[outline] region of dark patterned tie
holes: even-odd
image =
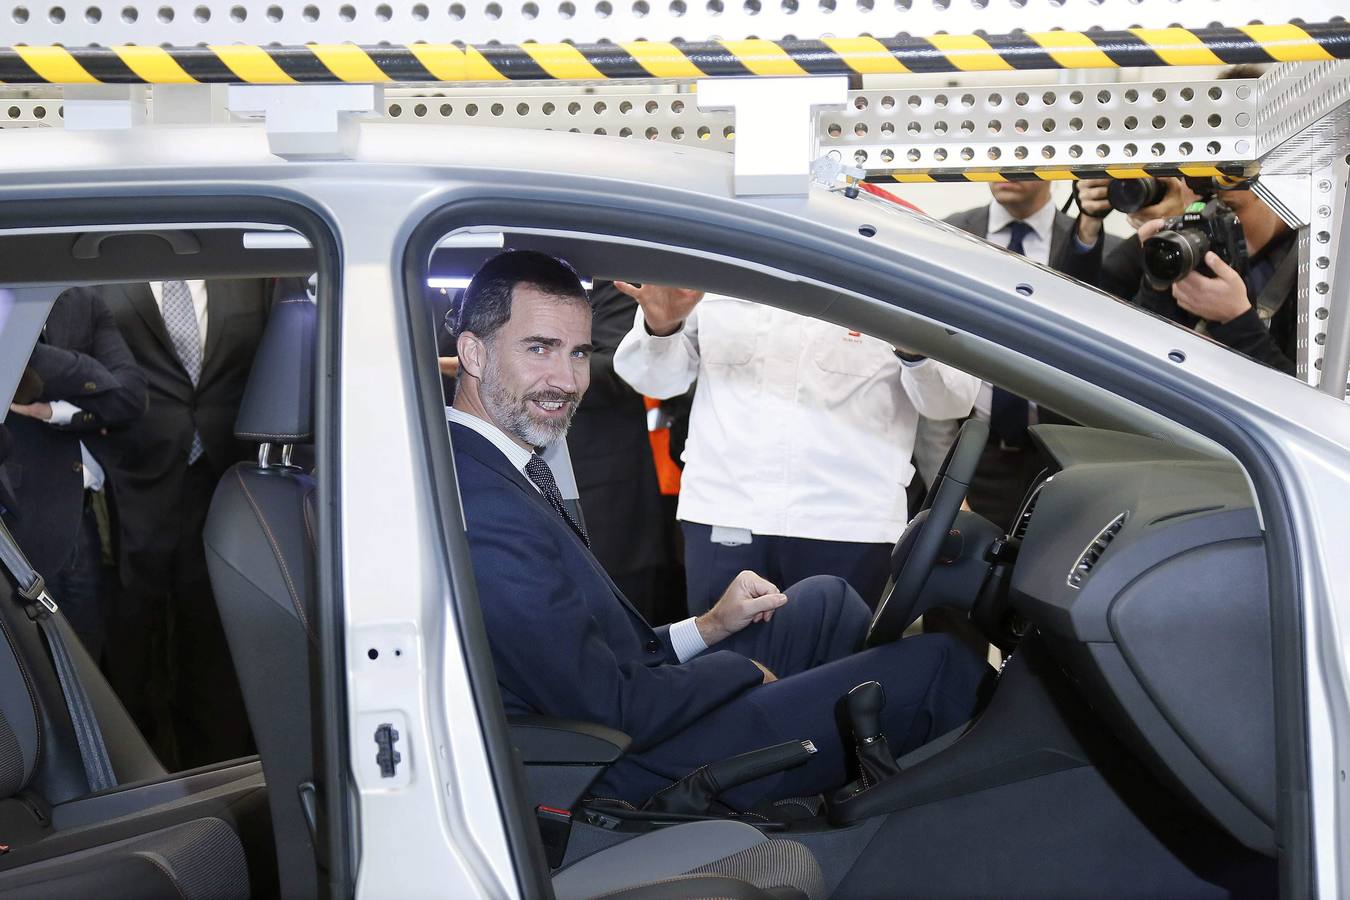
[[[202,346],[197,316],[190,289],[185,281],[165,281],[162,287],[162,316],[174,350],[195,388],[200,376],[202,364]],[[189,465],[195,463],[205,451],[199,432],[194,430],[188,461]]]
[[[533,483],[539,488],[543,495],[553,507],[571,527],[588,547],[590,546],[589,538],[583,527],[574,519],[565,506],[559,489],[551,469],[546,461],[537,454],[533,454],[525,467],[525,472]]]
[[[990,427],[993,434],[1006,447],[1021,447],[1026,443],[1030,412],[1028,400],[997,386],[992,386],[990,418]],[[1024,241],[1034,230],[1025,221],[1015,220],[1006,226],[1011,234],[1007,249],[1020,255],[1025,255]]]

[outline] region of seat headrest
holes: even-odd
[[[235,425],[235,437],[260,443],[296,444],[311,442],[313,437],[313,405],[317,306],[307,298],[280,300],[274,306],[258,347],[241,402]]]

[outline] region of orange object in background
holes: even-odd
[[[666,427],[649,430],[649,439],[651,444],[658,480],[660,492],[663,496],[675,496],[679,494],[680,488],[681,470],[672,459],[670,451],[670,429]],[[648,412],[660,406],[660,401],[649,397],[643,397]]]

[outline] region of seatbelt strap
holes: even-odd
[[[59,622],[55,617],[58,607],[46,590],[44,579],[33,568],[4,523],[0,519],[0,559],[15,581],[18,594],[27,602],[26,611],[39,627],[46,642],[74,730],[91,793],[117,786],[117,781],[96,715],[85,691]]]
[[[1299,254],[1296,245],[1291,245],[1273,273],[1271,278],[1253,303],[1257,310],[1259,318],[1269,327],[1269,322],[1285,303],[1296,282],[1298,268]]]

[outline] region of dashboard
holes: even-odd
[[[1260,519],[1243,472],[1234,462],[1147,437],[1071,426],[1039,425],[1031,432],[1051,465],[1029,492],[1013,534],[1021,540],[1010,591],[1011,606],[1039,631],[1056,662],[1114,734],[1166,784],[1191,801],[1248,848],[1273,854],[1276,806],[1275,741],[1268,578]]]

